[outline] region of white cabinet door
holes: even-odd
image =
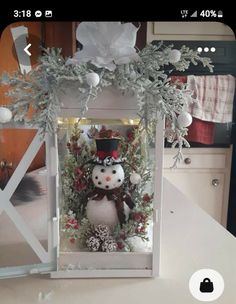
[[[221,223],[222,215],[222,211],[224,184],[224,180],[225,178],[224,173],[218,172],[198,172],[191,170],[186,171],[175,169],[177,170],[170,170],[166,169],[168,170],[164,170],[164,176],[171,182],[184,194],[192,201],[198,205],[208,213],[216,220]]]

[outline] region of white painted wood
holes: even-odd
[[[10,179],[4,189],[4,194],[6,195],[6,199],[10,199],[21,180],[24,176],[27,170],[31,164],[34,158],[41,146],[44,140],[40,137],[39,132],[38,132],[33,139],[27,150],[23,156],[21,160]]]
[[[174,172],[172,169],[172,172],[166,172],[165,170],[164,176],[184,194],[189,200],[194,202],[220,223],[222,215],[223,196],[224,178],[224,174],[219,172],[206,172],[182,171]],[[219,179],[219,186],[215,187],[211,184],[213,179]]]
[[[49,221],[50,225],[50,236],[49,240],[52,250],[52,257],[53,261],[57,261],[59,257],[60,253],[60,226],[59,228],[60,210],[59,208],[60,204],[60,197],[61,193],[59,181],[59,164],[58,147],[58,143],[57,136],[55,133],[54,136],[47,136],[47,164],[49,169],[48,178],[48,183],[50,186],[51,191],[50,194],[50,199],[51,203],[49,204],[50,208],[50,217]]]
[[[98,96],[95,101],[88,104],[89,109],[86,113],[86,118],[97,118],[102,119],[107,118],[111,119],[128,118],[133,118],[137,116],[138,107],[136,101],[135,96],[126,96],[122,95],[119,91],[112,87],[108,87],[101,92]],[[80,111],[81,106],[79,100],[78,90],[77,88],[78,84],[75,82],[71,82],[67,89],[66,87],[65,92],[59,94],[59,98],[63,105],[59,116],[64,117],[80,117],[81,114]],[[65,83],[63,86],[67,85]]]
[[[51,261],[47,252],[36,237],[35,236],[32,231],[19,214],[16,210],[16,208],[11,204],[9,203],[5,205],[4,210],[12,221],[15,226],[22,235],[26,241],[30,246],[39,258],[43,263],[47,263]]]
[[[109,109],[109,119],[118,119],[131,118],[135,118],[137,117],[133,110],[127,109],[120,110],[114,109]],[[79,117],[81,116],[80,109],[78,108],[71,108],[69,109],[63,108],[61,112],[59,114],[60,117]],[[90,108],[87,113],[86,117],[90,119],[90,118],[99,119],[103,119],[104,117],[104,109],[94,109]],[[124,116],[125,114],[125,118]]]
[[[233,30],[227,25],[223,23],[217,22],[187,22],[183,21],[179,22],[161,22],[156,21],[152,22],[148,22],[147,29],[147,42],[150,42],[154,40],[198,40],[202,41],[211,40],[220,40],[218,41],[227,40],[225,41],[231,40],[235,40],[235,36]]]
[[[153,243],[152,247],[153,249],[152,264],[152,275],[155,276],[159,275],[160,262],[160,258],[161,226],[162,202],[162,198],[163,186],[162,182],[163,178],[163,164],[164,142],[164,119],[163,121],[159,115],[159,120],[156,127],[155,153],[154,161],[155,163],[154,187],[154,198],[153,205],[154,213],[153,218],[154,216],[153,223]]]
[[[191,159],[191,163],[186,165],[183,159],[176,169],[170,169],[170,166],[173,162],[172,158],[176,154],[176,150],[166,148],[164,155],[164,176],[176,186],[190,200],[202,208],[217,221],[226,227],[227,223],[228,203],[229,196],[230,178],[231,169],[232,147],[228,148],[198,148],[184,149],[184,159],[189,158]],[[219,186],[214,187],[212,183],[215,178],[219,181]]]
[[[139,277],[151,277],[152,275],[152,271],[150,270],[144,270],[124,269],[113,269],[111,270],[105,269],[101,270],[83,270],[63,271],[51,272],[50,274],[51,278],[57,279],[60,278],[66,279],[67,278],[125,278],[125,277],[129,278],[134,277],[132,278]]]
[[[75,264],[71,261],[74,261],[83,267],[112,268],[120,268],[121,274],[123,269],[127,269],[122,276],[132,276],[132,268],[144,268],[145,276],[147,275],[146,268],[151,269],[148,273],[151,276],[157,276],[159,271],[160,249],[161,217],[162,187],[163,148],[163,136],[164,124],[161,119],[157,126],[156,139],[158,143],[155,154],[156,159],[155,168],[155,182],[154,190],[159,193],[155,195],[154,204],[153,243],[153,251],[150,255],[142,254],[132,253],[128,255],[125,253],[110,253],[106,255],[98,252],[92,253],[83,253],[79,252],[71,255],[71,260],[69,254],[59,253],[58,264],[58,270],[61,274],[60,265],[64,265]],[[135,96],[125,96],[113,87],[109,87],[100,93],[95,102],[88,104],[89,109],[86,113],[86,118],[91,119],[113,119],[137,118],[138,106]],[[60,102],[62,103],[62,109],[58,116],[65,117],[73,117],[80,116],[80,107],[77,82],[64,82],[63,87],[69,86],[62,92],[58,92]],[[77,277],[83,277],[83,273],[85,273],[85,277],[94,276],[88,272],[92,271],[89,269],[80,273],[80,270],[74,271],[81,274]],[[114,274],[110,268],[109,273]],[[67,272],[66,277],[71,277]],[[74,272],[73,277],[77,276]],[[156,219],[155,215],[159,216]]]
[[[102,252],[60,252],[60,257],[58,262],[58,266],[59,270],[64,270],[68,268],[68,265],[72,265],[78,270],[86,270],[88,271],[98,269],[144,269],[152,269],[152,252],[112,252],[108,253]]]
[[[47,185],[48,193],[48,208],[47,212],[48,218],[48,253],[44,248],[34,234],[31,229],[17,211],[15,207],[11,204],[10,199],[15,190],[29,167],[44,141],[44,140],[38,131],[35,136],[7,184],[4,190],[0,190],[0,199],[2,208],[8,215],[17,229],[42,262],[42,264],[32,265],[26,265],[18,267],[5,267],[0,269],[0,278],[7,276],[9,277],[20,276],[32,272],[37,272],[53,270],[56,266],[56,249],[53,244],[52,232],[53,234],[51,218],[55,213],[56,208],[55,199],[53,202],[53,196],[50,191],[53,180],[55,185],[55,174],[48,177],[48,187]],[[51,143],[49,138],[46,139],[46,160],[49,174],[52,168],[57,168],[56,164],[50,168],[50,164],[57,161],[56,157],[52,155],[49,147],[54,147],[57,143],[54,135],[54,138],[51,137]],[[16,251],[16,258],[17,256],[17,249]]]
[[[59,222],[54,220],[56,217],[58,220],[57,209],[57,187],[58,165],[57,140],[56,134],[52,135],[47,134],[45,139],[46,147],[46,159],[47,175],[48,193],[47,197],[48,201],[47,207],[48,205],[47,215],[48,213],[48,250],[49,260],[56,262],[57,258],[57,249],[59,229]],[[55,229],[57,229],[57,233],[56,235]]]
[[[8,215],[11,220],[18,230],[40,259],[42,262],[46,263],[50,261],[49,256],[39,241],[25,222],[21,216],[16,210],[11,203],[10,199],[22,178],[23,178],[27,170],[38,151],[42,144],[43,140],[40,136],[38,132],[31,143],[14,172],[7,184],[4,190],[0,190],[0,199],[2,208]]]
[[[222,213],[221,220],[221,224],[225,227],[227,227],[228,207],[229,203],[229,195],[230,187],[231,175],[232,161],[232,157],[233,145],[230,145],[232,146],[228,149],[224,149],[226,158],[226,165],[224,169],[224,177],[223,196]]]
[[[37,264],[20,266],[12,267],[4,267],[1,272],[1,267],[0,270],[0,279],[13,278],[25,276],[32,274],[43,273],[51,271],[53,269],[55,269],[55,264],[53,263],[50,263],[46,264]]]
[[[227,35],[225,36],[233,35],[233,32],[231,28],[225,24],[224,24],[220,22],[187,22],[181,21],[183,22],[154,22],[153,27],[153,34],[157,35],[158,34],[175,34],[180,35],[178,34],[193,35],[209,35],[218,36]]]
[[[58,228],[59,222],[58,224],[59,220],[58,217],[53,217],[52,220],[52,232],[53,236],[52,237],[53,243],[53,247],[56,247],[56,249],[59,245],[59,232],[58,234],[59,230]]]
[[[209,168],[224,169],[226,165],[226,157],[225,153],[221,154],[206,154],[208,153],[200,154],[196,153],[195,150],[190,149],[192,153],[185,153],[184,151],[184,159],[179,162],[178,164],[178,168],[185,169],[192,169],[203,168],[201,169]],[[174,160],[173,158],[176,152],[176,148],[172,153],[169,154],[165,153],[164,158],[164,168],[169,168],[174,165],[173,164]],[[190,164],[186,164],[185,161],[186,158],[190,158],[191,162]]]

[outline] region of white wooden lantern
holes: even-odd
[[[57,241],[57,270],[51,273],[52,278],[100,277],[150,277],[159,275],[160,255],[161,216],[162,192],[162,170],[163,148],[163,122],[161,119],[156,127],[156,142],[159,144],[152,148],[153,152],[153,160],[155,164],[153,184],[154,196],[153,211],[152,242],[152,249],[148,252],[94,252],[74,250],[72,251],[61,251],[59,243],[60,235]],[[137,118],[138,106],[135,97],[128,97],[123,95],[112,86],[102,92],[97,98],[95,102],[88,105],[89,109],[86,114],[86,118],[97,120],[104,120],[104,125],[107,119],[128,119],[132,121]],[[78,99],[75,94],[76,84],[70,84],[64,92],[60,94],[60,100],[63,105],[60,115],[61,118],[79,117],[80,111],[78,104]],[[60,203],[58,200],[57,204],[60,215]]]
[[[81,251],[77,250],[64,252],[60,250],[60,242],[61,238],[60,233],[61,196],[60,181],[58,166],[58,147],[56,134],[52,136],[48,136],[44,139],[40,137],[38,132],[29,147],[4,190],[0,190],[1,212],[5,211],[11,219],[19,233],[23,236],[27,243],[32,249],[39,259],[40,263],[34,264],[6,267],[0,268],[0,278],[47,272],[51,274],[51,278],[107,277],[150,277],[159,275],[160,261],[161,214],[162,196],[162,171],[163,149],[163,133],[164,127],[163,122],[161,119],[156,127],[156,145],[152,149],[153,154],[154,170],[153,188],[154,192],[152,234],[152,247],[151,251],[145,252],[95,252]],[[19,183],[40,147],[45,142],[46,149],[46,166],[48,197],[47,195],[48,209],[47,221],[48,225],[47,233],[48,237],[47,250],[45,250],[39,241],[35,236],[35,232],[25,222],[12,204],[11,199],[12,194]],[[108,119],[129,119],[134,120],[137,116],[138,108],[135,97],[128,97],[124,96],[114,88],[110,87],[102,92],[98,97],[95,103],[89,104],[89,109],[85,116],[90,119],[101,119],[105,121]],[[63,118],[79,117],[80,111],[78,104],[78,100],[74,91],[73,86],[67,85],[68,89],[62,93],[59,94],[59,98],[63,105],[61,112],[59,116]],[[74,266],[79,264],[79,268]]]

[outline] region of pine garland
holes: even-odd
[[[171,142],[179,146],[179,152],[177,156],[178,161],[181,156],[181,149],[183,145],[188,145],[184,138],[187,132],[187,128],[179,128],[176,122],[177,115],[184,109],[189,99],[191,99],[190,92],[184,88],[180,89],[174,84],[170,83],[169,75],[164,70],[164,66],[171,65],[171,70],[184,71],[189,68],[190,63],[196,65],[200,63],[211,71],[213,67],[209,58],[201,57],[198,52],[183,45],[180,50],[182,56],[178,62],[171,62],[171,52],[173,49],[173,45],[165,46],[162,42],[158,45],[148,44],[145,48],[138,53],[140,60],[124,64],[118,65],[114,71],[110,71],[104,68],[99,68],[90,63],[85,63],[72,65],[67,63],[66,59],[61,54],[61,49],[54,48],[48,49],[43,49],[43,54],[39,60],[39,65],[28,74],[23,76],[19,71],[10,76],[5,73],[2,77],[1,82],[10,86],[8,94],[14,102],[8,108],[13,111],[14,121],[24,123],[40,128],[42,134],[56,132],[57,128],[57,118],[62,105],[59,99],[60,93],[65,92],[67,87],[76,84],[78,91],[78,99],[81,106],[81,110],[80,117],[83,117],[88,109],[91,102],[95,100],[98,94],[108,86],[114,86],[125,94],[131,94],[135,95],[139,106],[139,116],[151,125],[155,125],[159,112],[162,118],[166,117],[167,127],[166,134],[172,133]],[[98,73],[100,80],[99,84],[95,87],[89,86],[86,81],[86,75],[92,72]],[[31,107],[34,109],[32,119],[27,116],[28,112]]]

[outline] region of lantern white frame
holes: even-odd
[[[9,216],[19,231],[43,263],[41,264],[0,268],[0,278],[12,277],[25,275],[33,273],[50,273],[51,278],[110,277],[151,277],[159,275],[160,263],[161,216],[162,204],[162,177],[164,136],[164,121],[160,119],[156,127],[155,153],[156,167],[155,165],[154,194],[153,233],[152,252],[113,252],[109,253],[95,252],[60,252],[59,217],[60,217],[59,202],[59,186],[58,155],[57,138],[56,134],[51,136],[47,135],[43,140],[38,131],[16,169],[4,190],[0,190],[0,194],[1,208],[0,213],[4,210]],[[15,207],[11,204],[10,199],[20,181],[24,176],[31,163],[45,140],[46,151],[47,183],[48,191],[48,199],[50,203],[48,210],[48,251],[45,250],[20,215],[16,212]],[[135,118],[138,110],[137,103],[134,97],[125,97],[113,88],[110,88],[103,91],[97,99],[95,103],[89,105],[89,109],[85,116],[91,119],[104,119]],[[70,88],[64,95],[59,95],[59,99],[66,105],[61,110],[60,117],[74,117],[79,116],[78,100],[73,92]],[[77,264],[79,261],[82,266],[84,264],[92,266],[87,269],[64,270],[60,270],[60,263]],[[10,124],[6,124],[5,128],[29,128]],[[101,269],[93,269],[97,267]]]
[[[163,162],[164,133],[164,124],[161,118],[156,127],[156,132],[155,149],[155,157],[154,192],[153,233],[152,252],[113,252],[109,253],[97,252],[60,252],[59,245],[60,237],[55,235],[58,241],[57,260],[57,271],[51,273],[51,278],[108,277],[151,277],[159,275],[160,263],[160,249],[161,227],[162,194]],[[102,92],[97,98],[95,102],[89,104],[89,109],[86,114],[86,118],[93,119],[118,119],[123,118],[132,119],[137,117],[138,107],[135,97],[125,97],[113,87],[109,87]],[[72,86],[69,86],[65,92],[59,94],[59,98],[63,105],[60,115],[61,118],[79,117],[80,109],[78,106],[78,99]],[[61,266],[69,265],[76,265],[80,263],[81,269],[70,269],[69,267],[65,270],[61,270]],[[57,199],[57,208],[59,211],[59,202]],[[85,269],[87,265],[91,266]]]
[[[55,153],[56,137],[47,135],[43,138],[38,131],[27,149],[7,184],[3,191],[0,188],[0,203],[1,201],[0,215],[4,210],[15,226],[18,232],[22,235],[26,242],[36,254],[42,263],[36,264],[18,266],[0,267],[0,278],[13,277],[26,275],[32,273],[41,273],[48,272],[55,269],[56,253],[55,234],[57,227],[55,224],[55,219],[57,219],[56,211],[55,196],[56,191],[49,191],[49,189],[55,189],[57,172],[56,170]],[[31,163],[45,141],[46,157],[47,179],[47,184],[48,190],[47,194],[48,208],[47,212],[48,232],[48,250],[46,251],[29,226],[11,203],[11,198],[18,185],[24,176]],[[31,129],[23,126],[18,126],[10,123],[4,128],[13,129]]]

